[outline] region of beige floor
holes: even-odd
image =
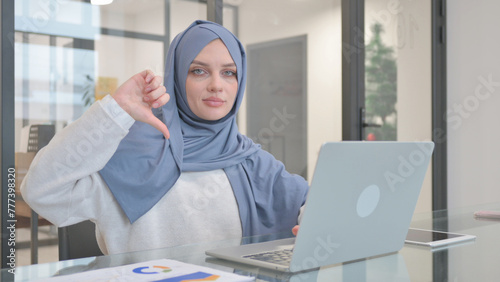
[[[39,264],[43,263],[54,262],[58,261],[58,245],[51,245],[49,246],[40,246],[38,250],[38,262]],[[16,265],[20,266],[31,265],[31,251],[29,247],[27,248],[16,248]],[[40,226],[39,229],[38,236],[40,240],[52,238],[57,238],[57,229],[53,226]],[[19,246],[19,242],[30,242],[30,228],[16,228],[16,241]]]

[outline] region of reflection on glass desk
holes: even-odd
[[[291,233],[278,234],[215,242],[211,242],[170,248],[87,258],[44,264],[19,267],[16,271],[15,281],[29,281],[39,278],[45,278],[57,275],[63,275],[165,258],[171,259],[218,269],[243,275],[254,276],[257,281],[497,281],[500,276],[500,269],[498,265],[500,261],[500,221],[474,219],[473,212],[480,209],[500,210],[500,204],[464,208],[459,210],[444,210],[431,213],[415,214],[412,221],[411,227],[454,232],[478,236],[475,241],[464,244],[453,245],[446,248],[434,249],[406,244],[400,252],[366,259],[324,267],[318,270],[293,274],[267,270],[208,257],[203,253],[208,249],[237,245],[242,243],[264,241],[286,237],[290,237]],[[6,271],[2,269],[2,281],[10,276]]]

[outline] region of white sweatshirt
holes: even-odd
[[[206,241],[212,241],[242,237],[242,229],[237,204],[229,181],[223,170],[218,170],[203,172],[183,172],[174,186],[153,208],[135,222],[131,224],[98,172],[102,169],[112,156],[134,122],[133,118],[121,108],[111,96],[106,96],[103,100],[96,102],[76,121],[57,134],[48,145],[38,152],[21,186],[21,191],[24,199],[36,212],[57,226],[68,226],[88,219],[96,223],[96,237],[103,254],[110,254],[166,247]]]

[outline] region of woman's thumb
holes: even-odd
[[[166,139],[168,139],[170,138],[170,134],[168,129],[166,125],[160,120],[157,117],[153,116],[152,116],[148,123],[149,124],[156,128],[158,130],[164,135]]]

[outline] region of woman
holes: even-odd
[[[236,114],[243,98],[246,76],[246,59],[244,49],[236,37],[220,25],[204,21],[196,21],[174,39],[168,52],[164,88],[161,84],[161,78],[148,71],[137,74],[120,86],[115,93],[94,104],[83,116],[56,135],[50,143],[38,153],[21,187],[22,195],[34,210],[58,226],[66,226],[88,219],[96,223],[96,234],[99,245],[104,254],[108,254],[164,247],[289,230],[296,225],[300,207],[304,204],[308,186],[303,178],[288,173],[282,164],[237,130]]]

